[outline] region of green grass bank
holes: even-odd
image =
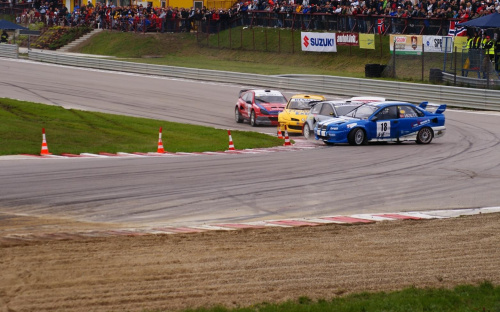
[[[185,312],[427,312],[500,312],[500,287],[494,287],[490,282],[484,282],[477,286],[466,285],[458,286],[452,289],[420,289],[412,287],[396,292],[363,293],[350,295],[329,300],[322,300],[314,301],[306,297],[299,298],[295,301],[291,301],[279,304],[263,303],[255,306],[230,309],[222,307],[205,308],[192,310],[185,310]]]
[[[158,146],[159,130],[162,126],[162,139],[165,150],[169,152],[189,152],[222,151],[227,150],[229,146],[229,140],[227,130],[148,119],[85,111],[7,99],[0,99],[0,130],[1,136],[0,155],[29,154],[39,154],[41,150],[42,136],[42,128],[45,128],[49,152],[53,154],[71,153],[73,154],[106,152],[110,153],[123,152],[156,152]],[[243,131],[230,131],[236,149],[279,146],[283,144],[283,140],[263,134]]]
[[[229,49],[229,31],[224,31],[217,35],[213,35],[208,38],[208,46],[206,37],[201,37],[193,33],[166,34],[148,33],[123,33],[112,31],[104,31],[94,36],[89,40],[78,47],[73,51],[82,53],[113,56],[131,61],[154,64],[206,69],[263,74],[267,75],[290,74],[307,74],[330,75],[357,77],[364,77],[365,64],[372,63],[387,63],[390,58],[389,49],[375,50],[362,50],[345,46],[338,46],[339,53],[323,53],[303,52],[296,48],[294,54],[289,51],[276,52],[276,44],[279,36],[283,47],[291,41],[289,31],[273,29],[267,30],[265,35],[260,29],[256,28],[253,35],[245,29],[246,42],[255,37],[256,47],[262,47],[262,42],[266,36],[269,44],[273,43],[273,51],[253,51],[251,47]],[[293,32],[295,45],[300,44],[300,32]],[[232,33],[240,32],[241,28],[235,28]],[[233,42],[233,47],[238,47],[241,43]],[[388,42],[388,37],[382,37],[383,42]]]
[[[210,35],[191,33],[179,33],[171,34],[104,31],[94,36],[72,51],[76,52],[100,55],[114,56],[123,60],[153,64],[269,75],[298,74],[327,75],[360,78],[365,78],[365,64],[395,65],[395,78],[380,78],[394,80],[429,83],[430,68],[442,68],[445,59],[443,53],[426,53],[424,57],[415,55],[398,55],[395,63],[391,57],[389,46],[389,36],[375,35],[375,49],[369,50],[346,46],[337,46],[337,53],[304,52],[300,50],[300,32],[261,27],[247,28],[238,27]],[[452,61],[452,56],[446,59],[448,66]]]

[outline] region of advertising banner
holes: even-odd
[[[453,50],[453,36],[432,36],[410,35],[390,35],[390,43],[391,41],[390,51],[393,52],[395,42],[396,54],[417,55],[421,55],[422,51],[422,44],[424,44],[424,52],[429,53],[451,53]]]
[[[425,52],[446,53],[451,53],[453,48],[453,37],[451,36],[423,36],[424,50]]]
[[[390,51],[394,53],[394,48],[396,49],[395,54],[417,55],[421,55],[422,49],[422,36],[418,35],[394,35],[390,34]]]
[[[461,36],[457,36],[455,37],[454,38],[454,44],[453,51],[455,51],[455,47],[457,48],[457,52],[460,53],[464,53],[468,51],[468,48],[467,43],[468,37]]]
[[[359,45],[359,38],[358,33],[336,33],[336,39],[337,45],[357,46]]]
[[[359,47],[362,49],[375,49],[375,35],[373,34],[366,34],[360,33],[359,36]]]
[[[301,43],[302,51],[315,52],[337,52],[336,39],[335,33],[323,33],[305,32],[301,32]]]

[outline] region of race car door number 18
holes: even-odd
[[[390,121],[380,121],[382,122],[377,122],[377,138],[383,138],[390,137],[391,128],[391,124]]]

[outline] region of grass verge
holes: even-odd
[[[169,152],[190,152],[223,151],[228,149],[229,141],[227,130],[148,119],[69,109],[65,109],[60,107],[8,99],[0,99],[0,131],[2,135],[0,147],[0,155],[29,154],[40,154],[42,139],[42,128],[45,128],[48,147],[51,154],[74,153],[72,154],[106,152],[110,153],[123,152],[157,152],[159,127],[163,128],[162,140],[165,150]],[[232,138],[236,149],[278,146],[283,144],[283,140],[263,134],[243,131],[231,131]]]
[[[494,287],[490,282],[484,282],[478,286],[465,285],[456,287],[452,289],[420,289],[412,287],[399,291],[387,293],[383,292],[355,294],[329,300],[320,300],[314,301],[304,296],[295,301],[290,301],[279,304],[264,303],[254,306],[230,309],[222,307],[204,308],[184,311],[189,312],[303,312],[369,312],[420,312],[424,311],[441,312],[500,312],[500,287]]]
[[[142,33],[107,31],[97,34],[73,51],[81,53],[114,56],[128,61],[152,64],[259,74],[269,75],[298,74],[330,75],[344,77],[365,78],[365,64],[380,64],[393,65],[389,48],[389,36],[375,36],[375,49],[369,50],[346,46],[337,46],[337,53],[304,52],[300,50],[300,32],[270,28],[257,27],[246,29],[237,26],[236,28],[207,36],[203,34],[187,33],[166,34],[156,33]],[[443,53],[425,53],[425,60],[421,57],[398,56],[396,66],[396,79],[390,78],[385,79],[418,82],[428,82],[430,68],[443,68]]]
[[[255,73],[267,75],[286,74],[311,74],[334,75],[356,77],[364,77],[364,67],[366,63],[386,63],[390,57],[388,49],[382,51],[378,50],[367,51],[343,46],[338,47],[339,53],[324,53],[304,52],[300,51],[300,32],[294,32],[295,43],[298,47],[294,53],[260,50],[255,51],[243,48],[229,49],[228,32],[224,31],[219,35],[212,35],[207,46],[205,39],[198,37],[193,33],[166,34],[148,33],[124,33],[109,31],[105,31],[95,35],[89,40],[76,48],[75,52],[100,55],[109,55],[125,59],[130,61],[154,64],[250,73]],[[265,36],[270,44],[277,41],[279,37],[285,38],[285,30],[280,35],[276,29],[271,29],[264,34],[261,30],[255,30],[255,36],[248,34],[244,36],[255,39],[257,48],[263,44],[261,42]],[[242,28],[237,28],[232,32],[238,32]],[[383,41],[389,41],[384,36]],[[234,43],[234,47],[240,43]]]

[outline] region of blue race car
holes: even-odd
[[[434,139],[442,136],[446,133],[445,122],[445,117],[443,113],[446,109],[446,105],[441,105],[433,112],[426,110],[428,102],[423,102],[418,106],[404,102],[387,101],[385,102],[366,103],[354,109],[343,117],[329,119],[318,123],[314,129],[315,138],[318,140],[323,140],[325,144],[348,143],[351,145],[361,145],[370,142],[392,141],[397,142],[414,140],[420,144],[428,144]]]

